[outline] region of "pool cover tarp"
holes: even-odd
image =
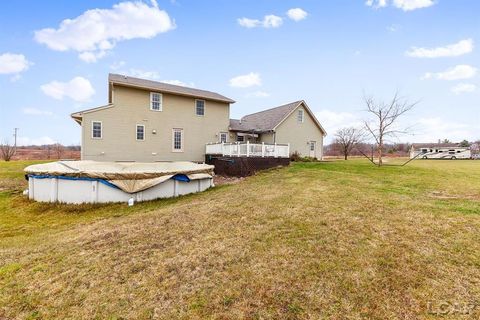
[[[184,175],[190,180],[209,178],[213,177],[213,172],[214,166],[189,162],[171,162],[141,163],[133,162],[129,163],[121,162],[74,161],[59,161],[50,163],[31,165],[23,170],[30,176],[57,176],[100,179],[107,181],[124,191],[129,193],[133,193],[145,190],[168,180],[177,175]]]

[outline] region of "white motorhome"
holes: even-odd
[[[410,158],[427,159],[450,159],[454,160],[459,159],[471,159],[471,152],[470,147],[462,147],[455,143],[426,143],[424,144],[413,144],[410,151]]]

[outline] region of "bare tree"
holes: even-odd
[[[344,157],[346,161],[355,146],[362,141],[363,137],[363,131],[359,129],[352,127],[345,128],[338,130],[335,134],[335,143],[337,147]]]
[[[400,116],[411,110],[419,102],[410,102],[406,99],[399,97],[398,92],[397,91],[389,103],[375,101],[373,97],[365,97],[364,100],[367,107],[366,111],[370,113],[373,119],[372,121],[365,121],[364,126],[374,139],[377,148],[378,166],[383,164],[382,160],[384,144],[388,138],[397,136],[399,134],[404,134],[408,132],[408,129],[399,130],[395,126],[396,122]]]
[[[10,161],[13,156],[14,156],[16,152],[16,147],[13,145],[11,145],[7,142],[9,141],[5,141],[1,144],[0,145],[0,152],[3,160],[6,161]]]
[[[53,151],[55,152],[57,159],[61,159],[62,156],[64,152],[64,146],[59,143],[55,143],[53,146]]]

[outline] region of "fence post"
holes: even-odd
[[[265,157],[265,146],[263,141],[262,144],[262,157]]]
[[[290,157],[290,143],[287,143],[287,150],[286,157]]]
[[[247,148],[246,152],[246,156],[249,157],[249,150],[250,152],[249,147],[249,142],[247,139],[247,145],[246,143]]]
[[[222,156],[225,156],[224,149],[224,144],[225,143],[221,142],[221,152]]]
[[[276,159],[277,155],[277,144],[275,141],[274,146],[274,156]]]
[[[237,142],[237,156],[240,157],[240,144],[241,143]]]

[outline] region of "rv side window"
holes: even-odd
[[[427,153],[429,151],[426,149],[422,149],[422,153]]]
[[[459,150],[457,150],[457,153],[461,153],[461,151]]]

